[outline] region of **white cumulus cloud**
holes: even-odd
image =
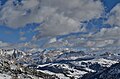
[[[104,10],[104,8],[101,1],[99,0],[93,1],[95,0],[22,0],[21,3],[19,3],[15,0],[8,0],[4,6],[2,6],[2,9],[0,13],[0,24],[9,26],[9,27],[13,28],[17,28],[22,27],[29,23],[40,23],[44,21],[44,23],[43,25],[39,27],[40,33],[38,37],[41,36],[52,36],[66,34],[74,32],[83,31],[83,29],[86,30],[84,29],[86,28],[81,28],[81,26],[80,22],[82,21],[89,20],[91,19],[100,17]]]

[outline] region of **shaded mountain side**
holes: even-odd
[[[89,73],[85,75],[81,78],[79,79],[120,79],[120,62],[118,63],[117,63],[108,68],[107,68],[104,70],[100,72],[90,73]]]

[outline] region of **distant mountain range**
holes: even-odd
[[[68,49],[56,50],[39,50],[41,51],[36,50],[36,52],[34,49],[34,52],[30,50],[30,52],[24,52],[19,50],[13,49],[1,49],[0,52],[0,54],[1,68],[4,68],[0,70],[6,70],[5,72],[1,71],[2,76],[3,75],[5,74],[10,76],[10,77],[14,77],[15,73],[11,72],[8,74],[9,70],[13,70],[11,71],[17,70],[16,76],[24,77],[24,75],[31,77],[31,76],[34,77],[33,79],[37,78],[35,77],[39,77],[42,79],[46,79],[46,77],[48,77],[47,79],[80,79],[78,78],[83,79],[119,79],[119,59],[116,59],[120,57],[119,54],[114,54],[106,52],[104,54],[98,55],[93,54],[89,53],[90,54],[83,52],[85,51],[77,51]],[[34,71],[34,72],[26,70],[26,72],[25,69],[33,69]],[[38,76],[37,73],[43,73],[41,75],[39,74]],[[20,72],[24,74],[22,74],[20,76]],[[5,62],[7,63],[5,66]],[[5,69],[8,68],[7,70]],[[32,74],[35,73],[36,73],[36,74]],[[45,74],[46,76],[44,76]],[[22,79],[24,79],[23,77]],[[26,73],[28,74],[25,74]],[[116,77],[113,77],[114,76]]]

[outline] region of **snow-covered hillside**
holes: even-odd
[[[120,56],[118,55],[110,54],[110,56],[106,55],[106,53],[101,55],[101,54],[96,55],[93,53],[92,55],[90,52],[90,54],[83,51],[74,50],[69,49],[51,50],[30,50],[30,52],[24,52],[19,50],[13,49],[1,49],[0,59],[1,63],[0,66],[1,66],[1,77],[4,77],[2,74],[4,75],[4,74],[9,76],[12,77],[21,77],[24,79],[25,77],[30,78],[34,77],[39,77],[45,79],[45,78],[49,79],[53,78],[58,79],[56,78],[65,79],[72,79],[70,78],[76,79],[81,78],[85,75],[91,73],[101,72],[106,69],[110,67],[112,67],[110,66],[119,62],[119,61],[108,58],[111,57],[111,58],[116,56],[116,58]],[[13,71],[15,72],[12,72]],[[25,74],[26,73],[28,74]],[[40,73],[42,74],[39,74]]]

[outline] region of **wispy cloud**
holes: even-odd
[[[119,11],[120,7],[120,3],[118,3],[111,11],[109,15],[109,17],[107,23],[111,24],[112,26],[115,25],[120,26],[120,9]]]
[[[0,48],[3,47],[8,47],[10,45],[8,43],[1,41],[0,42]]]

